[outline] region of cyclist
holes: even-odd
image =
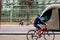
[[[19,25],[22,24],[20,25],[24,25],[24,21],[21,17]]]
[[[41,34],[44,33],[41,31],[41,27],[39,26],[41,24],[47,25],[40,18],[41,17],[40,14],[37,14],[37,16],[34,22],[34,27],[36,27],[38,29],[37,32],[36,32],[37,34],[34,34],[37,35],[38,34],[38,36],[41,36]],[[38,25],[39,24],[39,25]]]

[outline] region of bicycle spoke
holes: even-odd
[[[35,30],[30,30],[27,34],[27,40],[37,40],[37,36],[36,38],[34,34],[35,32]],[[29,36],[29,34],[30,34],[30,35]]]
[[[54,40],[55,36],[54,32],[52,31],[48,32],[45,32],[44,35],[44,39],[46,40],[50,40],[48,39],[53,40]]]

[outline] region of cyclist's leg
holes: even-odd
[[[36,31],[35,35],[37,35],[38,31],[40,28],[38,25],[34,25],[35,29],[36,27]]]
[[[40,29],[41,29],[38,25],[34,25],[34,26],[37,30]]]
[[[35,25],[35,26],[37,30],[35,34],[36,35],[41,37],[41,31],[42,31],[40,27],[37,25]]]

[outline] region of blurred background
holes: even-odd
[[[2,5],[1,12],[2,10],[1,15],[1,22],[19,22],[19,21],[21,18],[25,20],[23,21],[30,21],[33,16],[35,18],[37,13],[42,13],[42,12],[46,7],[46,5],[55,4],[60,4],[60,0],[2,0]]]
[[[32,23],[31,22],[34,22],[34,20],[36,17],[37,13],[38,13],[42,14],[43,10],[49,5],[54,4],[60,4],[60,0],[1,0],[1,25],[19,25],[20,20],[23,19],[24,20],[24,24],[27,24],[25,25],[30,24],[34,24]],[[52,14],[55,15],[57,14]],[[48,21],[48,18],[47,19]],[[32,20],[33,21],[31,21],[31,20]]]

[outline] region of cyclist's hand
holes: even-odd
[[[47,27],[47,24],[46,25]]]

